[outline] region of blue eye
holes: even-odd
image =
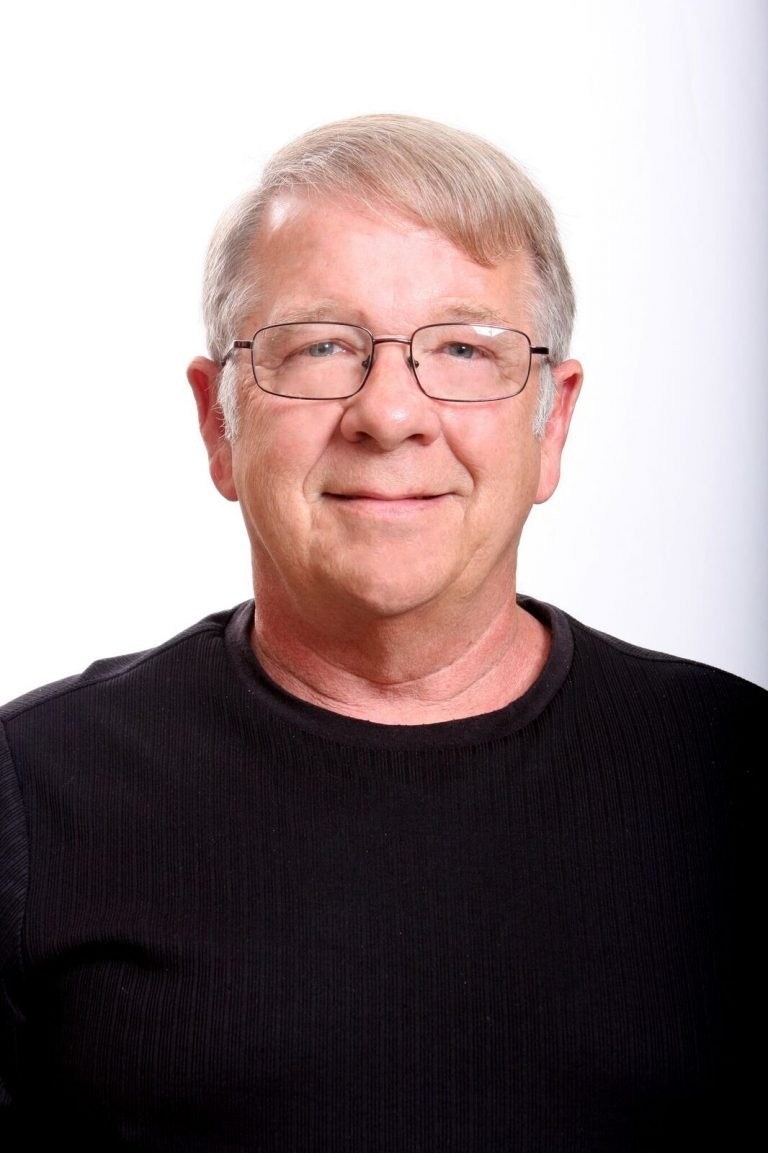
[[[326,358],[333,355],[337,351],[341,349],[340,345],[332,341],[323,341],[308,346],[305,350],[308,356],[319,358]]]
[[[458,359],[471,360],[478,356],[482,355],[480,350],[476,346],[469,344],[455,342],[444,346],[444,352],[448,355]]]

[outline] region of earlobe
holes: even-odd
[[[551,369],[555,386],[555,398],[541,443],[541,461],[539,479],[535,503],[543,503],[551,497],[559,483],[561,459],[575,405],[579,395],[583,378],[582,364],[575,360],[567,360]]]
[[[187,370],[187,378],[192,389],[197,408],[199,427],[208,454],[210,475],[218,491],[227,499],[234,501],[238,499],[233,477],[231,446],[225,432],[223,416],[217,398],[217,390],[220,367],[210,359],[198,356],[190,364]]]

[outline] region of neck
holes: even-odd
[[[272,597],[257,594],[251,644],[266,673],[284,689],[299,698],[334,712],[386,724],[422,724],[463,718],[501,708],[527,690],[543,669],[549,647],[549,636],[543,625],[517,605],[512,591],[489,611],[427,606],[389,618],[327,612],[313,619],[271,603]]]

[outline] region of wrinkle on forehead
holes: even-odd
[[[262,265],[266,246],[276,244],[277,250],[288,253],[296,245],[301,246],[302,232],[293,230],[308,210],[327,209],[330,220],[336,212],[351,212],[359,222],[368,220],[373,233],[383,226],[401,234],[418,233],[423,241],[433,240],[436,245],[447,243],[479,269],[489,270],[506,265],[510,275],[510,287],[516,286],[521,295],[520,303],[528,310],[538,304],[539,286],[531,254],[523,247],[492,266],[478,263],[472,255],[456,245],[449,237],[385,204],[369,205],[349,196],[302,190],[279,192],[266,206],[259,231],[254,238],[249,269],[255,291],[251,298],[254,307],[263,304],[264,275],[269,270]],[[307,321],[334,321],[371,326],[366,301],[325,294],[317,284],[305,293],[300,288],[296,295],[281,302],[280,315],[270,316],[270,322]],[[448,296],[440,298],[425,299],[423,313],[412,318],[412,326],[451,321],[527,329],[538,325],[522,325],[517,308],[502,312],[491,308],[482,300]],[[529,335],[535,343],[540,341],[540,334],[531,331]]]
[[[417,327],[429,324],[454,322],[514,328],[519,319],[477,302],[455,298],[443,298],[431,306],[427,306],[425,315],[417,320]],[[287,303],[280,323],[299,322],[335,322],[356,324],[368,327],[368,318],[363,306],[351,306],[349,301],[328,298],[316,301],[304,302],[294,307]]]

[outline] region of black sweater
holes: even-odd
[[[754,999],[759,970],[749,924],[762,918],[754,867],[753,795],[768,693],[728,673],[627,645],[587,628],[555,609],[524,600],[553,630],[552,650],[543,674],[527,693],[504,709],[467,720],[419,726],[380,725],[336,715],[289,697],[264,676],[246,643],[252,604],[212,616],[152,652],[96,663],[84,673],[9,704],[0,713],[0,1145],[5,1153],[31,1147],[158,1151],[261,1150],[285,1153],[554,1153],[746,1148],[759,1078]]]

